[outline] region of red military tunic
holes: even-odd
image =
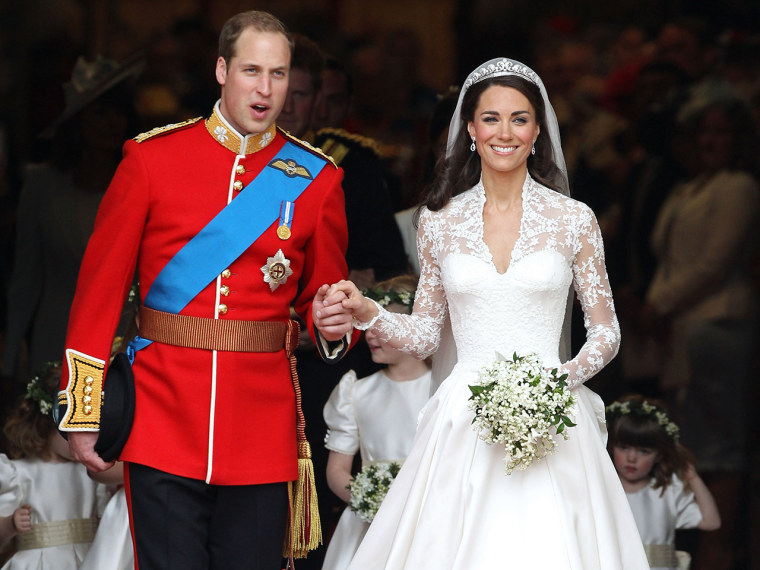
[[[81,398],[82,375],[95,376],[96,394],[100,379],[97,365],[107,363],[123,303],[137,267],[141,293],[143,298],[166,263],[248,184],[273,158],[289,137],[274,127],[263,133],[241,138],[220,114],[217,106],[210,119],[159,129],[124,144],[124,157],[102,202],[80,272],[66,339],[66,359],[61,386],[71,398]],[[257,484],[297,479],[296,410],[288,360],[284,352],[266,353],[228,352],[183,348],[155,342],[138,352],[133,366],[136,388],[136,408],[133,428],[120,459],[215,484]],[[325,159],[326,165],[295,202],[289,240],[277,237],[279,211],[271,213],[273,225],[180,312],[184,315],[209,318],[287,322],[292,305],[312,332],[311,301],[319,286],[347,277],[345,254],[347,238],[341,170]],[[272,291],[261,268],[281,249],[294,274]],[[62,430],[97,430],[100,401],[95,397],[90,425],[62,419]]]

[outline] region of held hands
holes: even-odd
[[[319,289],[315,295],[312,305],[312,316],[315,325],[325,339],[329,341],[334,341],[342,339],[352,328],[352,317],[350,312],[345,310],[342,306],[341,301],[345,299],[346,295],[340,291],[331,291],[331,287],[324,283]]]
[[[376,305],[364,296],[358,288],[352,281],[343,280],[330,286],[328,291],[328,295],[332,295],[339,292],[343,294],[342,306],[344,310],[349,311],[353,318],[360,322],[368,322],[377,316],[378,312]]]
[[[353,319],[363,322],[371,321],[377,314],[377,308],[373,303],[364,297],[354,283],[345,279],[332,285],[323,285],[315,296],[313,304],[313,316],[315,324],[322,334],[328,340],[338,340],[353,329]]]
[[[108,469],[114,465],[116,461],[106,462],[96,453],[94,448],[98,437],[98,432],[69,432],[68,437],[68,441],[73,459],[82,463],[89,470],[97,473]]]

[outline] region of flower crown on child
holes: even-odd
[[[373,289],[366,289],[362,291],[363,295],[368,298],[377,302],[379,305],[384,307],[394,303],[400,304],[406,306],[410,312],[414,304],[415,292],[407,290],[399,290],[391,289],[385,290],[380,286]]]
[[[53,395],[44,386],[45,380],[52,369],[60,367],[61,361],[52,361],[46,363],[27,384],[26,389],[25,399],[36,402],[39,407],[40,411],[43,415],[50,415],[53,405]]]
[[[671,437],[676,445],[679,441],[679,429],[677,425],[670,420],[665,410],[660,407],[645,400],[632,399],[622,402],[616,401],[605,408],[607,422],[610,423],[615,419],[630,414],[640,418],[648,418],[656,421],[663,428],[667,435]]]

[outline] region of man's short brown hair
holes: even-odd
[[[285,25],[278,19],[270,13],[263,11],[253,10],[239,13],[227,20],[223,26],[219,38],[219,56],[223,58],[228,65],[230,60],[235,54],[236,43],[244,29],[252,28],[260,32],[268,32],[281,33],[286,37],[292,54],[294,47],[293,40]]]

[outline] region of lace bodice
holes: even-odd
[[[614,357],[619,347],[620,334],[605,265],[602,238],[595,216],[587,206],[540,185],[528,176],[522,191],[523,211],[518,239],[513,249],[509,266],[503,274],[498,272],[483,237],[483,213],[486,197],[482,182],[454,198],[441,211],[422,210],[418,235],[418,249],[421,273],[413,314],[408,315],[389,312],[381,308],[378,317],[369,325],[382,338],[398,348],[423,359],[437,350],[446,311],[450,312],[459,365],[477,367],[494,359],[496,350],[506,356],[536,351],[548,366],[560,365],[559,346],[570,283],[574,286],[583,310],[587,340],[575,358],[562,364],[561,371],[567,372],[570,385],[576,387],[592,376]]]

